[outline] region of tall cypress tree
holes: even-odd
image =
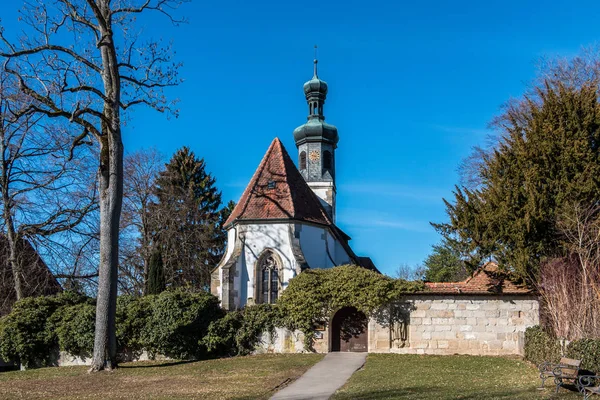
[[[221,208],[221,195],[216,186],[216,179],[206,171],[205,159],[199,159],[188,147],[183,147],[175,153],[157,179],[155,192],[157,200],[150,208],[153,236],[162,253],[167,284],[177,286],[190,286],[195,288],[208,289],[210,282],[210,273],[222,256],[225,246],[226,234],[223,228],[223,216],[229,215],[228,207]]]
[[[161,252],[156,250],[152,255],[149,261],[148,275],[147,284],[146,294],[159,294],[164,291],[166,287],[162,257]]]

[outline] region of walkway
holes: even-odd
[[[367,353],[346,353],[334,352],[326,355],[323,360],[316,364],[297,380],[274,395],[270,400],[295,400],[308,399],[325,400],[334,394],[337,389],[344,385],[351,375],[365,363]]]

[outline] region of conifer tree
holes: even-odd
[[[578,86],[547,81],[522,101],[511,105],[495,123],[502,133],[496,147],[483,155],[475,172],[481,183],[474,189],[456,187],[453,202],[446,201],[449,223],[433,224],[447,241],[459,245],[463,257],[475,262],[490,256],[525,280],[536,281],[540,262],[543,258],[564,255],[558,228],[558,216],[566,205],[575,203],[592,204],[600,197],[600,110],[597,97],[597,82],[589,82]]]
[[[150,259],[148,273],[147,285],[146,294],[159,294],[164,291],[166,287],[165,283],[164,270],[162,258],[160,251],[155,251],[152,255]]]
[[[226,236],[223,226],[224,220],[229,214],[228,207],[221,209],[221,195],[216,186],[216,180],[205,168],[205,161],[196,157],[189,148],[183,147],[175,153],[156,181],[156,201],[150,208],[153,236],[162,253],[166,283],[175,286],[190,286],[196,288],[208,289],[210,282],[210,273],[218,263],[224,251]]]

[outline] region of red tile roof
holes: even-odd
[[[532,294],[531,290],[524,286],[517,285],[509,279],[509,275],[506,272],[500,271],[496,263],[490,261],[474,272],[472,276],[461,282],[425,282],[427,288],[426,293],[447,294]]]
[[[242,220],[278,220],[285,219],[305,221],[326,225],[333,225],[330,219],[317,197],[307,184],[278,138],[275,137],[239,201],[227,221],[226,225]]]

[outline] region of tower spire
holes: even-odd
[[[318,78],[317,67],[318,62],[317,53],[317,45],[315,45],[314,48],[314,74],[313,78]]]

